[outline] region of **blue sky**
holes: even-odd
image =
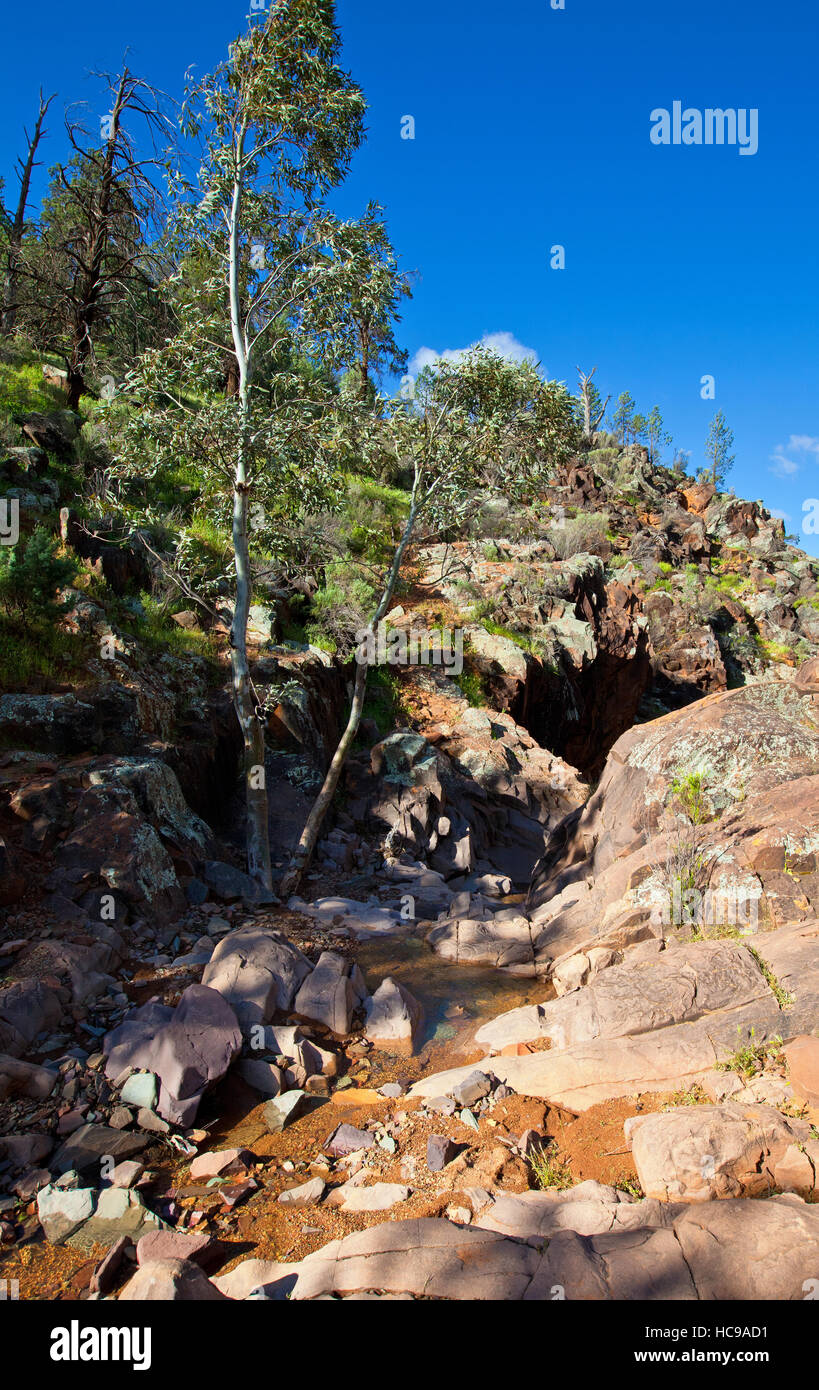
[[[409,352],[457,350],[491,334],[512,350],[531,350],[550,374],[575,385],[575,365],[595,366],[603,394],[629,389],[642,410],[659,404],[677,446],[690,451],[692,469],[699,465],[710,419],[719,407],[735,432],[736,465],[730,481],[740,495],[760,497],[799,533],[806,499],[819,496],[819,374],[817,232],[819,125],[815,72],[819,20],[813,0],[773,6],[763,0],[565,1],[565,10],[552,10],[552,0],[518,0],[506,7],[486,0],[337,0],[346,62],[367,95],[369,137],[335,202],[341,214],[354,216],[371,197],[385,205],[392,237],[407,269],[417,271],[414,300],[405,309],[402,339]],[[23,125],[32,123],[38,86],[98,109],[98,86],[88,71],[118,66],[127,47],[133,69],[176,96],[189,63],[207,71],[244,24],[249,4],[146,0],[138,7],[82,7],[66,25],[64,4],[43,0],[34,11],[15,6],[4,16],[5,56],[0,102],[1,172],[9,185]],[[651,112],[680,100],[684,107],[758,110],[759,149],[744,157],[736,146],[657,146],[650,141]],[[49,162],[64,152],[56,112],[43,158]],[[566,269],[550,268],[550,247],[565,246]],[[716,400],[701,400],[701,378],[715,377]],[[415,119],[415,140],[401,139],[402,116]],[[803,547],[819,555],[819,536],[801,534]]]

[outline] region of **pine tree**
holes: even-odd
[[[729,452],[734,443],[734,433],[729,427],[722,411],[718,411],[711,423],[705,446],[705,453],[710,463],[701,474],[717,488],[721,489],[735,461],[735,455]]]
[[[635,408],[635,401],[627,390],[619,396],[617,402],[617,407],[611,419],[612,430],[624,446],[632,442],[633,434],[633,420]]]

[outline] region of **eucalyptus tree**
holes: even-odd
[[[369,654],[374,650],[378,627],[389,610],[408,548],[422,524],[425,536],[453,535],[469,521],[493,494],[523,502],[535,499],[578,443],[576,404],[564,384],[544,381],[532,363],[509,361],[479,346],[456,360],[441,360],[418,375],[413,398],[382,401],[380,410],[372,415],[364,450],[370,469],[383,474],[387,461],[393,470],[406,471],[412,479],[407,516],[400,538],[380,580],[380,596],[359,639],[352,699],[348,720],[279,889],[283,897],[295,891],[309,862],[361,720],[367,684]]]
[[[181,119],[186,140],[196,151],[196,174],[179,167],[173,175],[171,240],[179,265],[172,278],[179,301],[180,330],[160,349],[147,353],[126,385],[139,410],[134,414],[124,461],[133,465],[147,444],[155,464],[186,457],[204,473],[209,489],[230,507],[235,599],[230,634],[233,700],[244,743],[248,872],[263,889],[272,887],[265,778],[264,712],[251,682],[246,631],[252,595],[251,522],[260,517],[259,536],[287,527],[294,514],[326,504],[337,468],[327,407],[333,402],[332,372],[306,370],[293,345],[302,345],[307,361],[344,365],[346,338],[338,327],[349,299],[353,232],[325,209],[326,194],[341,180],[363,135],[364,97],[340,64],[340,44],[331,0],[279,0],[229,47],[227,59],[187,92]]]
[[[407,353],[397,343],[395,334],[402,299],[411,296],[409,277],[400,269],[383,221],[383,209],[376,202],[371,202],[360,220],[348,226],[338,240],[337,249],[343,259],[347,290],[345,320],[347,338],[346,355],[352,362],[357,396],[361,402],[374,404],[379,379],[385,374],[399,374],[407,368]]]

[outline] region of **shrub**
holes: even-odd
[[[394,730],[406,717],[401,692],[401,681],[396,672],[388,665],[375,665],[368,670],[366,692],[363,711],[363,720],[370,719],[375,723],[382,737]]]
[[[75,635],[66,632],[56,626],[45,626],[26,632],[0,616],[0,691],[46,692],[55,685],[80,676],[84,669],[86,658],[89,654],[87,643]]]
[[[597,554],[603,556],[607,555],[610,548],[607,536],[609,521],[607,514],[582,513],[573,518],[567,518],[562,525],[549,528],[548,538],[553,546],[558,559],[568,559],[579,554]]]
[[[39,624],[54,624],[73,605],[71,599],[59,602],[56,598],[57,590],[72,583],[80,567],[74,557],[57,555],[57,540],[44,527],[38,527],[26,541],[20,541],[13,547],[0,546],[0,607],[9,618],[17,622],[26,631]]]
[[[537,1187],[542,1190],[564,1190],[572,1186],[572,1179],[568,1162],[562,1159],[554,1142],[545,1147],[537,1145],[529,1155],[529,1162]]]
[[[481,707],[486,705],[487,701],[481,678],[477,672],[464,670],[452,678],[471,707]]]
[[[375,594],[373,588],[349,565],[338,563],[327,567],[326,582],[313,594],[310,620],[306,625],[307,638],[317,645],[328,642],[334,644],[334,649],[347,652],[355,645],[355,634],[364,627],[375,607]]]

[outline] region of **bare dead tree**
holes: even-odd
[[[591,443],[595,432],[600,426],[611,398],[610,394],[602,404],[600,396],[592,380],[597,369],[596,365],[589,374],[585,374],[578,365],[577,369],[580,386],[580,397],[583,409],[583,434],[585,439]]]
[[[165,161],[158,142],[168,141],[172,127],[161,108],[162,95],[125,67],[119,75],[106,78],[112,106],[100,121],[100,144],[70,111],[66,113],[66,130],[73,154],[69,162],[57,167],[51,195],[44,211],[39,241],[25,267],[31,283],[31,326],[41,346],[63,355],[67,371],[68,406],[75,410],[85,389],[90,366],[97,360],[96,345],[118,306],[151,290],[150,239],[159,222],[162,205],[155,178]],[[129,117],[139,126],[143,143],[147,135],[148,154],[139,153]]]
[[[32,171],[37,166],[36,153],[41,140],[46,133],[43,124],[49,106],[54,99],[56,92],[44,100],[42,87],[39,94],[39,108],[33,135],[29,137],[28,132],[24,130],[27,146],[26,160],[18,159],[20,189],[16,211],[9,227],[2,316],[0,326],[3,334],[9,337],[14,330],[18,307],[19,262],[26,222],[26,215]]]

